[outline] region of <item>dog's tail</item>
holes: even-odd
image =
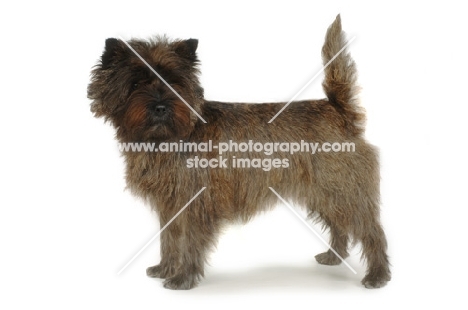
[[[324,44],[322,50],[322,55],[324,66],[325,78],[323,82],[323,88],[329,101],[344,117],[348,130],[355,134],[360,134],[363,130],[363,126],[365,115],[359,105],[357,94],[360,88],[356,85],[357,77],[356,65],[346,49],[347,43],[344,31],[342,31],[340,14],[338,15],[327,31]]]

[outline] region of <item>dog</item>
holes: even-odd
[[[247,222],[259,213],[271,209],[281,201],[272,189],[287,201],[305,208],[311,218],[323,223],[329,230],[331,249],[314,257],[319,264],[338,265],[348,256],[348,248],[352,242],[361,242],[362,256],[367,264],[367,272],[361,283],[367,288],[378,288],[386,285],[391,278],[386,238],[380,221],[379,167],[378,150],[363,139],[365,114],[359,105],[356,66],[346,48],[346,39],[339,14],[327,31],[322,51],[325,73],[323,84],[326,99],[293,102],[288,106],[284,103],[231,103],[206,100],[199,79],[197,50],[198,39],[170,40],[164,36],[146,40],[131,40],[127,42],[113,38],[106,39],[105,49],[98,63],[92,70],[88,92],[93,116],[103,118],[115,127],[117,140],[121,143],[145,143],[160,147],[159,151],[131,151],[122,153],[126,164],[126,181],[132,193],[144,199],[158,215],[161,227],[160,263],[147,269],[147,276],[165,279],[164,287],[171,289],[190,289],[196,286],[204,276],[204,270],[210,250],[215,246],[222,227],[237,221]],[[314,141],[324,146],[328,143],[352,143],[354,152],[291,152],[287,145],[296,148],[299,140],[305,149],[306,141]],[[275,147],[276,153],[253,151],[252,146]],[[198,143],[205,146],[194,152],[187,152],[184,145],[194,146]],[[161,151],[169,146],[174,147],[173,152]]]

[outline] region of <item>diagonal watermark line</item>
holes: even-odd
[[[128,48],[149,68],[172,92],[189,108],[194,112],[199,119],[205,123],[208,123],[184,100],[172,86],[163,79],[161,75],[156,72],[145,60],[124,40],[120,37],[119,38],[120,40],[125,43]]]
[[[354,274],[358,274],[357,273],[340,255],[322,238],[320,234],[315,231],[301,216],[295,211],[289,203],[285,200],[271,187],[268,188],[287,206],[304,224],[319,238],[319,240],[323,243],[344,263]]]
[[[137,257],[158,237],[173,221],[189,206],[191,202],[197,198],[206,188],[207,187],[203,187],[195,196],[193,196],[187,204],[165,225],[160,229],[158,233],[154,236],[130,259],[116,275],[120,275]]]
[[[274,121],[272,120],[275,120],[291,103],[293,101],[299,96],[299,94],[303,92],[317,77],[335,60],[347,47],[356,37],[353,37],[343,46],[333,58],[324,65],[322,69],[321,69],[303,86],[293,97],[278,113],[267,122],[270,123]]]

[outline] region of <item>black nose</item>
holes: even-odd
[[[157,116],[163,116],[167,113],[167,109],[165,105],[156,105],[154,109],[155,112]]]

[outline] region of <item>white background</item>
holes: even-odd
[[[466,235],[467,181],[466,147],[467,77],[466,10],[456,2],[358,2],[354,1],[286,2],[212,4],[204,2],[152,1],[116,1],[80,3],[30,1],[3,4],[0,13],[1,52],[0,173],[0,309],[46,308],[51,309],[182,309],[189,308],[224,309],[268,307],[373,309],[432,305],[447,308],[466,307]],[[358,66],[363,105],[368,111],[367,138],[380,147],[382,163],[382,218],[389,241],[393,278],[386,288],[368,291],[359,284],[366,270],[359,260],[359,248],[354,249],[348,261],[359,273],[355,276],[345,266],[333,267],[319,266],[312,257],[326,248],[284,205],[242,227],[232,227],[226,231],[199,287],[190,291],[172,291],[163,289],[161,280],[146,278],[145,268],[159,261],[159,241],[155,241],[119,277],[116,272],[158,231],[159,223],[147,206],[124,191],[123,168],[111,127],[91,115],[86,92],[90,70],[102,52],[106,38],[121,35],[126,38],[162,34],[182,38],[198,38],[203,83],[208,99],[256,102],[289,100],[321,67],[320,51],[326,29],[339,12],[346,32],[357,39],[348,47]],[[320,76],[299,98],[323,98]]]

